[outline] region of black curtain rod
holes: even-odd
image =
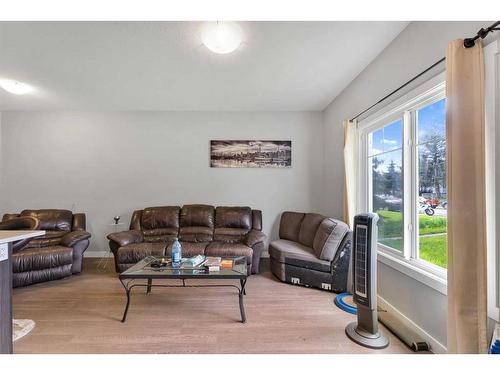
[[[500,21],[497,21],[487,28],[486,29],[482,28],[477,32],[476,36],[469,38],[464,39],[464,47],[466,48],[470,48],[474,46],[475,45],[475,41],[480,38],[483,39],[491,32],[500,30],[499,25],[500,25]]]
[[[396,89],[379,100],[374,104],[364,110],[349,120],[353,121],[361,116],[396,93],[416,80],[441,63],[447,59],[444,57],[433,64],[429,67],[424,70]],[[500,21],[497,21],[487,28],[481,28],[474,37],[464,39],[464,48],[470,48],[475,45],[475,41],[480,38],[483,39],[491,32],[500,30]]]

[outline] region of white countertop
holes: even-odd
[[[0,230],[0,243],[7,243],[29,238],[40,236],[45,234],[45,231],[41,230]]]

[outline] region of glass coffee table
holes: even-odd
[[[169,288],[182,287],[226,287],[238,289],[239,304],[242,324],[246,322],[246,318],[243,298],[246,293],[245,288],[247,277],[247,266],[246,257],[223,257],[222,259],[232,260],[232,268],[222,268],[218,271],[208,271],[205,267],[193,268],[180,268],[169,265],[158,268],[151,267],[151,264],[161,258],[149,256],[136,264],[119,275],[119,279],[123,286],[126,292],[127,300],[122,322],[126,321],[131,299],[131,290],[136,287],[145,287],[148,295],[153,287]],[[185,282],[188,280],[207,280],[209,279],[220,280],[222,281],[239,280],[239,286],[227,283],[213,284],[190,284]],[[177,285],[169,285],[160,283],[161,280],[173,280],[181,280],[182,283]]]

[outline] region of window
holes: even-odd
[[[446,173],[446,127],[445,98],[424,106],[416,111],[416,140],[415,151],[418,174],[417,178],[418,196],[418,224],[415,228],[418,242],[417,253],[419,258],[437,266],[447,268],[447,226]]]
[[[495,146],[500,144],[500,133],[499,129],[500,119],[500,41],[494,41],[484,48],[485,72],[485,106],[486,140],[485,144],[486,196],[487,250],[488,316],[500,323],[500,219],[500,180],[500,153]]]
[[[402,210],[403,190],[402,146],[403,142],[402,121],[403,120],[399,119],[383,127],[368,134],[368,162],[371,173],[370,184],[370,201],[371,211],[377,212],[380,218],[379,225],[379,243],[401,252],[403,251],[403,244],[402,239],[404,235]]]
[[[361,140],[360,145],[360,178],[361,184],[359,206],[363,210],[376,212],[379,216],[379,251],[396,259],[437,275],[442,279],[446,279],[447,255],[447,219],[446,146],[445,89],[443,77],[432,81],[406,96],[388,109],[382,111],[359,123]]]

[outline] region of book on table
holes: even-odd
[[[206,257],[206,259],[204,263],[203,264],[208,270],[209,271],[219,271],[221,266],[221,257]]]
[[[222,259],[220,265],[221,268],[228,269],[232,269],[233,267],[233,260],[231,259]]]
[[[198,268],[203,265],[207,258],[203,255],[196,255],[196,256],[188,258],[183,258],[181,262],[181,268]]]

